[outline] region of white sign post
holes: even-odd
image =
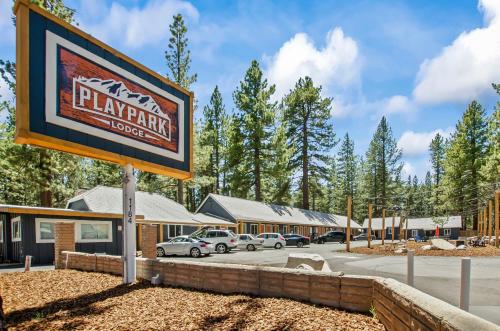
[[[124,166],[123,185],[123,259],[124,263],[123,274],[123,284],[129,284],[135,282],[136,278],[136,232],[135,219],[136,215],[135,204],[135,187],[136,185],[133,171],[133,167],[130,163]]]

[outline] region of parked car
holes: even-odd
[[[287,245],[284,237],[281,234],[277,233],[262,233],[257,236],[257,239],[263,239],[263,247],[273,247],[276,249],[280,249]]]
[[[262,239],[257,239],[250,234],[240,234],[236,236],[238,237],[237,241],[237,245],[239,249],[245,249],[249,251],[254,251],[257,249],[262,247],[264,240]]]
[[[353,239],[355,241],[359,241],[368,240],[368,234],[367,232],[354,236]],[[372,232],[371,238],[372,240],[376,240],[376,237],[374,233]]]
[[[310,245],[310,238],[297,234],[286,234],[282,236],[284,237],[286,242],[286,246],[296,246],[300,248],[306,245]]]
[[[229,252],[232,249],[237,248],[237,237],[235,233],[229,230],[218,230],[207,228],[195,232],[189,236],[192,238],[198,239],[212,244],[216,252],[220,254]]]
[[[323,244],[327,242],[335,242],[344,243],[346,240],[346,235],[344,232],[338,231],[330,231],[316,238],[316,242],[319,244]]]
[[[203,255],[209,255],[213,249],[209,243],[184,236],[180,236],[172,239],[166,242],[156,244],[156,248],[157,256],[160,257],[168,255],[187,255],[193,257],[200,257]]]

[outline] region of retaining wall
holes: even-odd
[[[357,312],[369,312],[372,306],[379,319],[388,330],[472,330],[477,331],[496,330],[500,331],[500,327],[407,285],[388,278],[346,275],[340,276],[334,273],[281,268],[180,261],[173,262],[142,258],[137,258],[137,278],[150,280],[152,276],[159,275],[163,284],[223,293],[241,293],[259,296],[267,296],[288,298],[315,303]],[[95,271],[122,274],[121,257],[70,252],[61,252],[67,259],[67,268],[89,271]]]

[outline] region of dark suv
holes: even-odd
[[[318,244],[323,244],[326,242],[335,242],[344,243],[346,240],[346,235],[344,232],[338,231],[331,231],[317,237],[315,240]]]

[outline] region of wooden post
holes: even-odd
[[[381,235],[382,239],[382,245],[384,245],[385,241],[385,215],[386,211],[384,207],[382,210],[382,228],[381,233],[382,231]]]
[[[393,212],[392,223],[392,232],[391,230],[392,236],[392,243],[394,242],[395,238],[395,212]]]
[[[491,242],[492,235],[493,221],[493,203],[490,199],[489,204],[489,218],[488,225],[489,223],[488,230],[488,244],[492,243]]]
[[[372,218],[372,211],[373,205],[370,203],[368,207],[368,215],[369,219],[368,226],[368,238],[367,236],[368,242],[368,248],[371,248],[371,236]]]
[[[499,230],[500,224],[500,191],[496,191],[495,194],[495,245],[498,249],[499,245],[499,241],[500,229]]]
[[[164,242],[164,224],[160,224],[159,229],[160,234],[159,238],[160,236],[159,240],[160,242]]]
[[[482,222],[483,218],[482,213],[484,211],[480,210],[479,209],[478,216],[478,233],[481,238],[482,236]]]
[[[347,202],[347,222],[346,245],[346,252],[350,252],[350,239],[351,223],[350,225],[351,219],[351,211],[352,201],[352,197],[349,196]]]

